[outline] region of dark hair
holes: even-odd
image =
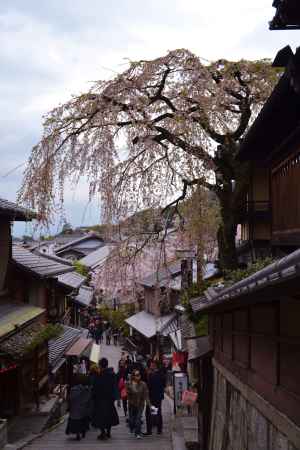
[[[107,358],[104,358],[104,357],[100,359],[99,364],[100,368],[104,369],[108,367],[108,362]]]

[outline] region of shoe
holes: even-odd
[[[76,439],[78,442],[79,440],[80,442],[81,438],[79,434],[77,434]]]
[[[104,434],[100,433],[102,434],[98,435],[97,439],[100,440],[106,440],[107,438],[106,434]]]
[[[152,434],[152,432],[146,432],[142,433],[142,436],[151,436]]]
[[[160,435],[162,434],[162,431],[157,431],[157,434]]]
[[[110,440],[111,436],[111,432],[107,432],[106,434],[107,438],[109,438]]]
[[[141,435],[137,434],[136,437],[136,439],[141,439],[143,437]]]

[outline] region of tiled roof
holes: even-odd
[[[197,312],[200,311],[203,306],[208,304],[209,302],[209,300],[204,296],[201,297],[193,298],[190,300],[190,304],[192,308],[193,312]]]
[[[79,357],[83,355],[83,354],[87,349],[91,349],[91,348],[93,341],[90,339],[80,337],[65,353],[66,356],[77,356]]]
[[[1,338],[17,329],[17,328],[31,321],[39,316],[45,312],[45,310],[41,308],[21,303],[12,302],[12,301],[7,299],[0,302],[0,338]]]
[[[81,286],[78,294],[75,298],[75,301],[79,303],[84,306],[90,306],[91,303],[93,299],[94,293],[94,289],[90,287],[86,286]]]
[[[171,264],[166,267],[164,267],[156,272],[154,272],[150,275],[142,279],[140,282],[143,286],[149,287],[153,287],[157,285],[160,286],[165,286],[167,280],[168,280],[181,273],[181,262],[180,260]]]
[[[276,261],[262,269],[230,286],[222,289],[210,288],[205,293],[206,300],[203,297],[194,299],[190,302],[194,311],[206,311],[220,304],[230,303],[232,300],[275,285],[279,287],[282,282],[300,277],[299,276],[300,254],[300,248],[292,253],[279,260]]]
[[[65,273],[63,274],[58,276],[57,278],[59,283],[65,286],[70,287],[74,289],[78,289],[86,280],[86,277],[85,277],[74,271],[72,272]]]
[[[1,198],[0,199],[0,215],[8,217],[10,220],[21,221],[26,221],[31,220],[37,216],[34,212],[20,206],[14,203]]]
[[[167,327],[169,323],[173,321],[175,314],[171,314],[157,318],[152,314],[145,311],[142,311],[138,313],[125,320],[129,326],[130,326],[146,337],[150,338],[156,335],[157,332],[162,332]]]
[[[17,245],[12,245],[12,253],[13,261],[19,265],[33,273],[34,273],[41,277],[50,277],[75,270],[73,267],[66,264],[63,264],[52,258],[33,253],[30,251],[22,247]]]
[[[102,241],[104,240],[96,233],[91,232],[84,236],[76,239],[71,240],[65,244],[56,249],[56,253],[58,253],[70,247],[76,246],[76,245],[85,241],[89,239],[98,239]]]
[[[110,244],[108,244],[103,246],[91,253],[85,257],[79,260],[80,263],[89,268],[92,269],[97,267],[104,263],[107,258],[108,258],[115,247]]]
[[[81,330],[76,329],[68,326],[63,326],[63,330],[61,334],[57,338],[50,340],[48,344],[49,352],[49,363],[52,368],[56,365],[63,356],[66,351],[73,345],[73,343],[79,339],[82,333]]]
[[[35,338],[36,335],[39,334],[44,327],[44,325],[38,322],[35,322],[21,329],[7,339],[4,340],[0,345],[0,351],[16,359],[22,358],[26,353],[27,348]]]

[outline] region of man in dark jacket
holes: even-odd
[[[119,419],[114,403],[116,399],[117,386],[116,385],[116,377],[108,368],[108,361],[106,358],[102,358],[99,363],[100,369],[100,374],[95,378],[92,393],[93,406],[92,423],[94,427],[100,429],[100,434],[97,438],[103,440],[111,437],[111,427],[119,424]]]
[[[158,369],[157,362],[153,361],[151,364],[150,370],[148,373],[147,382],[149,393],[149,398],[151,405],[157,408],[157,414],[152,417],[151,412],[151,407],[148,406],[146,409],[146,421],[147,431],[144,435],[151,435],[152,433],[153,418],[155,417],[155,423],[157,427],[157,433],[161,435],[163,427],[162,410],[162,400],[164,399],[165,379],[162,371]]]

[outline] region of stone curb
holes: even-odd
[[[45,434],[52,431],[64,422],[67,416],[66,415],[61,418],[59,422],[51,427],[40,433],[36,434],[29,435],[27,438],[20,440],[12,444],[6,444],[3,448],[3,450],[21,450],[25,447],[30,444],[37,439],[41,437]]]

